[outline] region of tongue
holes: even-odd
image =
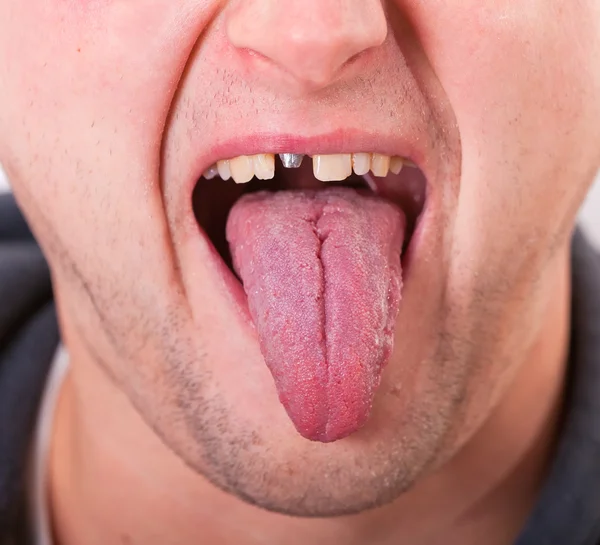
[[[359,429],[368,419],[376,389],[379,384],[382,370],[391,353],[395,320],[398,313],[402,285],[400,256],[405,230],[405,217],[397,207],[387,201],[346,188],[318,191],[289,191],[253,193],[242,197],[231,210],[227,226],[227,235],[235,268],[242,280],[248,299],[249,309],[258,333],[262,353],[275,381],[281,401],[299,433],[308,439],[326,442],[340,439]]]

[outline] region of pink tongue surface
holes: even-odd
[[[395,320],[398,313],[402,285],[400,256],[405,232],[405,216],[395,205],[374,196],[360,194],[352,189],[335,188],[321,191],[289,191],[255,193],[244,196],[235,204],[228,219],[227,234],[235,268],[242,280],[247,295],[250,312],[258,332],[261,350],[275,381],[281,401],[299,433],[308,439],[326,442],[343,438],[361,427],[368,418],[382,369],[391,353]]]

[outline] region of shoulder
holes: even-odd
[[[11,194],[0,194],[0,308],[0,339],[7,343],[9,332],[16,332],[17,324],[24,325],[40,306],[51,300],[52,294],[49,271],[42,253],[32,235]]]
[[[584,233],[580,228],[575,233],[572,244],[572,253],[573,281],[576,286],[582,284],[586,289],[580,291],[579,295],[587,295],[588,290],[600,296],[600,252],[597,246],[593,244],[591,238]],[[575,296],[577,296],[577,290],[575,290]]]
[[[581,231],[577,230],[572,241],[572,287],[571,338],[569,358],[569,371],[564,398],[564,414],[554,457],[538,501],[518,541],[518,545],[534,545],[546,543],[577,545],[592,545],[600,541],[600,421],[598,417],[600,411],[600,255]]]
[[[3,192],[0,196],[0,542],[20,518],[23,499],[27,458],[40,400],[49,367],[57,347],[59,338],[57,322],[55,315],[49,271],[44,258],[18,208],[12,195]]]

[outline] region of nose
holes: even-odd
[[[346,64],[368,50],[383,44],[387,35],[387,21],[381,0],[240,0],[233,5],[227,19],[227,32],[229,41],[236,47],[252,52],[293,77],[299,83],[314,89],[327,86],[338,78]]]

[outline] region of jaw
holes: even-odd
[[[429,421],[424,404],[414,404],[414,393],[425,388],[431,391],[431,365],[420,363],[432,360],[438,349],[436,313],[443,299],[443,269],[430,266],[431,255],[442,255],[443,241],[436,226],[444,221],[430,200],[404,258],[411,261],[404,279],[403,300],[395,323],[394,350],[383,372],[368,422],[346,438],[327,445],[306,440],[301,436],[281,404],[272,373],[267,366],[243,286],[199,228],[195,218],[191,213],[187,236],[178,247],[182,258],[184,279],[193,270],[193,282],[186,284],[186,295],[189,300],[200,353],[205,354],[205,365],[210,365],[210,376],[196,388],[202,391],[203,403],[198,403],[189,379],[182,396],[190,410],[188,423],[198,445],[207,445],[211,455],[201,464],[201,472],[218,485],[268,509],[306,516],[310,513],[328,515],[355,512],[394,499],[429,463],[428,455],[414,460],[407,453],[435,452],[434,446],[445,433],[445,422],[431,423],[425,435],[420,424]],[[342,486],[334,477],[341,468],[356,475]],[[440,415],[446,411],[442,397],[448,392],[438,391]],[[359,498],[351,489],[371,490]],[[265,487],[260,476],[266,476],[270,483],[282,483]],[[336,489],[336,494],[325,497],[325,489]],[[367,479],[363,470],[366,466],[373,468]],[[311,460],[311,468],[303,467],[302,460]],[[391,467],[398,468],[392,474],[387,470]],[[398,460],[393,453],[404,453]],[[226,467],[219,459],[228,460]]]

